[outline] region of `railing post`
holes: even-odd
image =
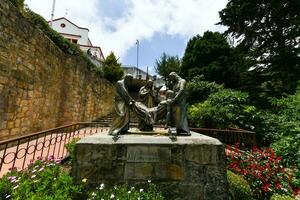
[[[19,151],[20,140],[18,140],[17,149],[16,147],[15,155],[12,167],[12,170],[14,170],[15,164],[17,157],[18,149]]]
[[[25,164],[27,156],[28,150],[29,145],[31,137],[29,137],[27,143],[26,151],[25,154],[23,163],[22,168],[23,171]],[[0,171],[1,171],[1,170],[0,169]]]
[[[0,173],[2,169],[2,165],[3,166],[5,160],[4,160],[6,155],[5,155],[7,150],[8,144],[7,142],[5,146],[5,147],[2,158],[0,164]]]

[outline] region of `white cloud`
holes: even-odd
[[[115,18],[108,16],[104,16],[97,7],[105,3],[109,3],[109,1],[85,0],[86,1],[74,0],[56,0],[56,6],[55,17],[63,17],[68,9],[68,13],[67,18],[80,26],[90,28],[90,37],[94,45],[100,45],[106,56],[110,51],[114,51],[122,59],[130,48],[135,45],[136,39],[142,40],[146,39],[150,39],[157,33],[164,33],[170,35],[179,35],[187,40],[192,36],[196,34],[201,34],[207,30],[222,30],[222,27],[214,26],[219,20],[218,11],[225,7],[227,0],[217,0],[213,1],[201,0],[126,0],[125,14],[120,18]],[[50,19],[52,0],[43,1],[37,0],[26,0],[25,3],[34,11],[40,14],[48,20]]]

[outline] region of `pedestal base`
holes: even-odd
[[[172,141],[169,137],[156,135],[123,135],[115,142],[107,133],[103,133],[90,136],[80,140],[76,145],[75,150],[75,161],[73,165],[73,174],[76,181],[80,181],[84,178],[88,178],[88,183],[98,185],[102,183],[111,186],[118,184],[126,183],[136,185],[146,184],[149,179],[158,186],[165,196],[169,199],[211,200],[228,199],[227,194],[227,185],[224,146],[216,139],[196,133],[192,132],[190,137],[177,137],[177,141]]]

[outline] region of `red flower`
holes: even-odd
[[[276,182],[275,185],[276,190],[277,189],[281,189],[282,186],[281,186],[280,182]]]
[[[271,186],[272,185],[268,183],[264,183],[262,187],[262,188],[264,192],[268,192]]]

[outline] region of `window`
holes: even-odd
[[[63,22],[60,26],[63,28],[67,27],[66,26]]]
[[[71,42],[77,44],[78,42],[78,40],[76,39],[71,39]]]

